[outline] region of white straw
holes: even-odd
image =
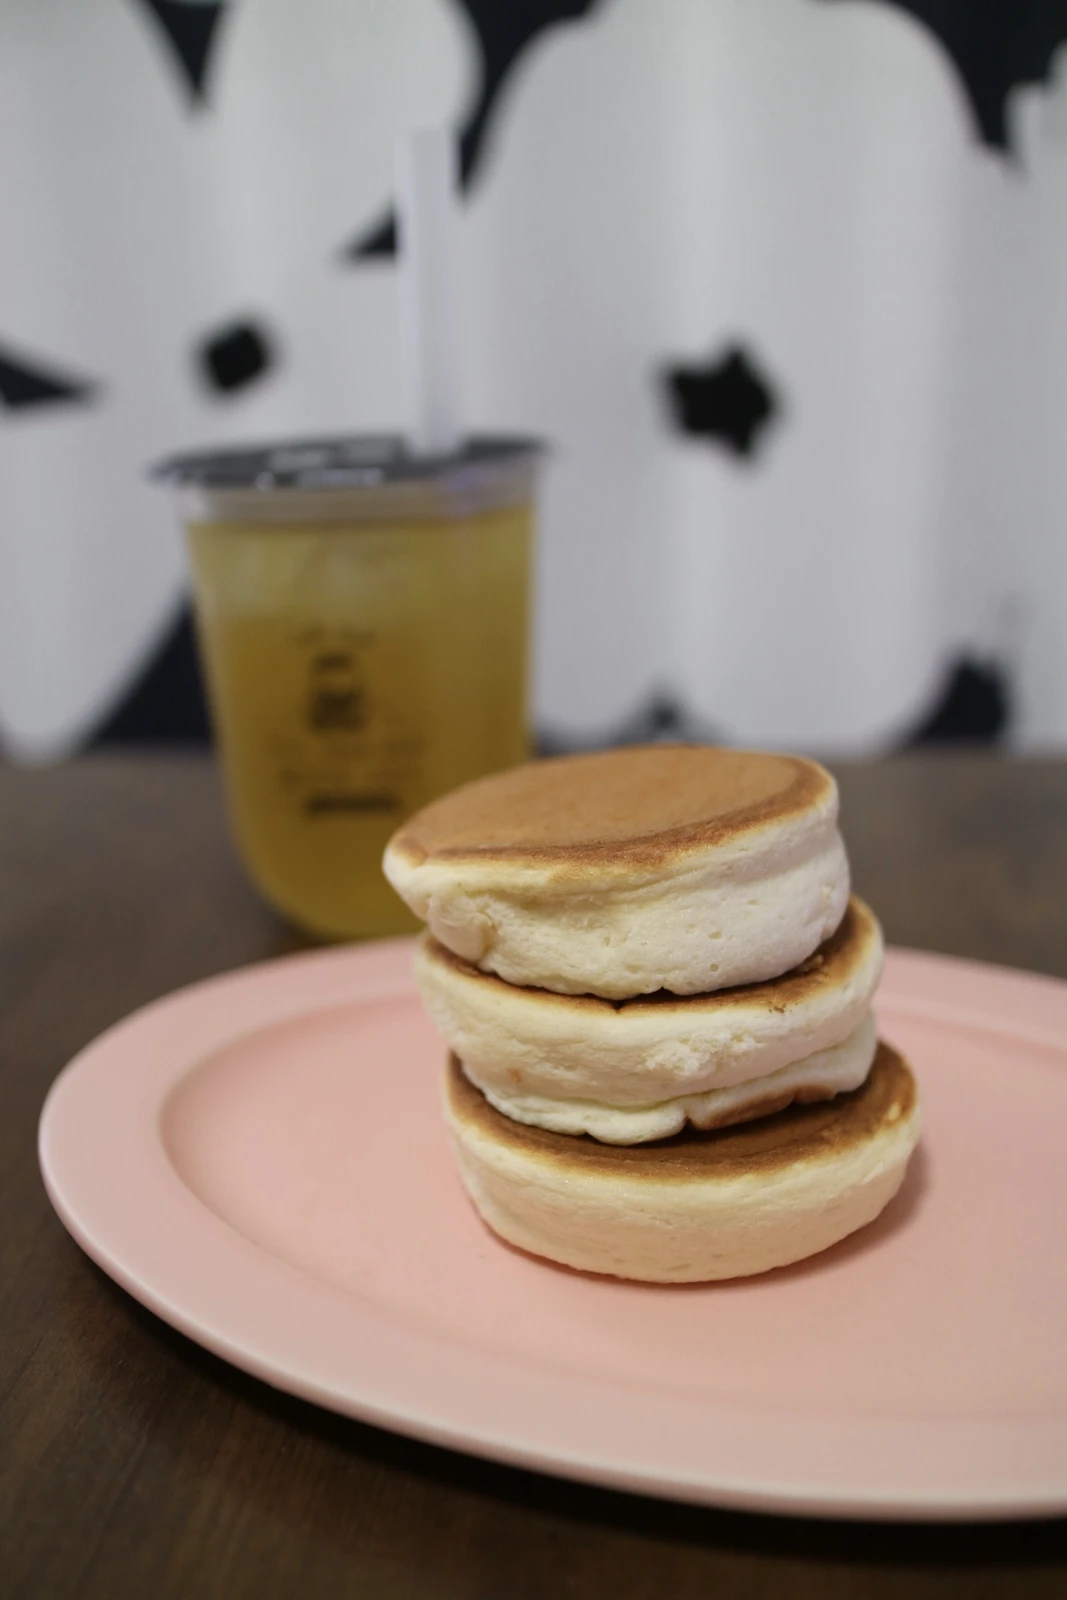
[[[398,201],[398,269],[402,347],[407,395],[407,442],[413,454],[434,456],[451,454],[460,445],[460,331],[458,326],[455,259],[455,141],[447,129],[421,129],[398,139],[396,149],[396,186]]]

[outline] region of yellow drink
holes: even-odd
[[[491,511],[465,521],[299,528],[199,523],[190,528],[201,638],[237,837],[250,872],[266,896],[315,932],[332,937],[407,931],[414,921],[380,874],[384,843],[406,815],[460,783],[526,759],[527,600],[531,521],[528,507]]]
[[[533,513],[528,449],[524,476],[505,494],[422,481],[357,489],[280,493],[214,492],[194,510],[188,529],[200,640],[236,839],[251,876],[268,899],[312,932],[330,939],[411,931],[415,921],[380,873],[385,841],[408,814],[464,781],[527,759],[528,618]]]

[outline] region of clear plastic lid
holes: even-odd
[[[160,461],[152,467],[150,476],[177,489],[190,519],[267,521],[358,519],[420,515],[455,516],[523,502],[532,496],[534,475],[546,447],[536,439],[510,436],[472,437],[461,450],[446,457],[415,456],[400,435],[368,435],[295,440],[182,453]]]

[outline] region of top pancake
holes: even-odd
[[[516,861],[559,868],[631,863],[644,869],[742,837],[746,833],[819,809],[835,800],[834,782],[819,764],[796,757],[695,746],[671,745],[640,747],[536,762],[468,784],[423,809],[399,830],[389,845],[389,855],[415,866],[430,860]]]
[[[382,863],[387,878],[443,946],[512,984],[619,999],[663,989],[678,994],[699,993],[780,976],[808,957],[839,924],[848,899],[848,864],[837,823],[837,786],[821,766],[799,758],[692,746],[652,746],[532,763],[463,787],[414,815],[390,840]]]

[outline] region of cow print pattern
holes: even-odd
[[[1007,101],[1014,86],[1048,80],[1055,51],[1067,38],[1067,0],[1022,0],[1008,7],[999,0],[888,0],[928,30],[954,65],[973,113],[978,137],[988,146],[1010,153]],[[748,346],[740,343],[705,362],[675,364],[661,374],[674,427],[683,435],[704,440],[746,462],[757,462],[783,405],[777,386]],[[493,126],[520,57],[545,30],[590,16],[599,0],[513,0],[505,7],[492,0],[459,0],[467,13],[479,55],[480,92],[458,136],[461,182],[468,189],[482,166]],[[101,738],[205,737],[207,725],[187,612],[177,620],[140,682],[102,728]],[[229,8],[228,0],[132,0],[147,12],[191,111],[208,106],[212,71]],[[999,738],[1010,717],[1010,689],[995,669],[962,658],[953,666],[941,700],[915,733],[918,739]],[[232,396],[263,378],[277,363],[277,340],[260,322],[245,317],[205,334],[193,347],[193,362],[201,382],[217,395]],[[0,346],[0,415],[40,411],[42,423],[53,409],[97,401],[107,390],[99,381],[65,371],[62,360],[25,354]],[[340,253],[347,264],[390,255],[396,246],[392,214],[361,228]],[[684,713],[670,701],[658,700],[634,719],[647,737],[670,737],[686,727]]]

